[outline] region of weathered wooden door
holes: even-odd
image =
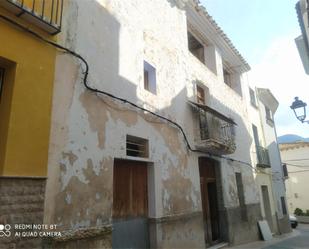
[[[204,222],[205,234],[206,245],[210,245],[214,244],[219,241],[220,237],[220,233],[219,220],[217,194],[216,180],[215,167],[214,163],[206,158],[200,158],[199,161],[200,183],[201,187],[201,194],[203,213]]]
[[[261,188],[263,200],[264,211],[265,213],[265,217],[267,221],[272,232],[273,232],[273,224],[271,210],[270,198],[269,197],[268,186],[266,185],[262,185]]]
[[[147,163],[124,160],[115,160],[114,164],[113,205],[113,225],[112,244],[113,248],[149,248],[148,217],[147,171]]]

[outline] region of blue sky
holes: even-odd
[[[301,99],[309,104],[309,76],[305,74],[296,47],[294,40],[301,33],[298,22],[295,8],[296,0],[200,0],[206,9],[232,41],[235,46],[249,63],[252,69],[249,75],[249,80],[250,84],[259,86],[269,88],[280,102],[280,105],[275,115],[278,135],[289,134],[297,134],[305,137],[309,137],[309,125],[300,123],[289,108],[295,96],[299,96]]]

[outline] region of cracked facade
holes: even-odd
[[[48,162],[41,165],[48,171],[39,175],[47,177],[44,200],[44,224],[57,224],[64,238],[42,242],[54,248],[70,248],[86,246],[93,248],[120,248],[126,246],[161,248],[204,248],[220,242],[239,244],[260,239],[256,221],[262,219],[259,188],[256,182],[255,168],[250,149],[253,143],[250,118],[248,114],[246,72],[251,69],[220,28],[197,1],[170,0],[150,1],[135,0],[131,1],[109,0],[92,1],[72,0],[64,2],[61,31],[57,36],[57,43],[77,52],[87,60],[90,68],[88,82],[90,86],[127,100],[177,123],[182,127],[188,143],[199,152],[190,151],[179,128],[169,122],[121,101],[86,89],[82,83],[84,65],[72,55],[58,51],[55,55],[54,85],[52,94],[49,143]],[[144,62],[148,62],[152,71],[145,71]],[[155,91],[147,90],[148,84],[155,84]],[[36,176],[30,172],[28,176]]]

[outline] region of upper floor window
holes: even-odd
[[[204,89],[200,86],[197,85],[196,89],[197,91],[197,103],[201,104],[205,104],[205,93]]]
[[[273,122],[273,116],[271,110],[267,107],[265,105],[266,118],[267,120]]]
[[[286,179],[287,177],[288,179],[288,175],[287,164],[284,163],[283,165],[282,163],[283,175]]]
[[[231,87],[232,87],[231,74],[226,68],[223,68],[223,73],[224,83]]]
[[[4,76],[4,69],[2,68],[0,68],[0,102],[1,100],[3,86]]]
[[[204,48],[203,44],[196,39],[189,31],[188,34],[188,47],[190,52],[198,59],[203,63],[205,64],[205,59]]]
[[[156,69],[151,65],[145,61],[144,62],[144,89],[154,94],[156,94]]]
[[[259,138],[258,134],[258,130],[256,126],[253,124],[252,123],[252,128],[254,139],[255,145],[256,147],[260,146]]]
[[[257,104],[254,90],[250,88],[249,87],[250,98],[250,102],[252,106],[257,107]]]

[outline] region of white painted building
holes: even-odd
[[[288,143],[280,144],[280,149],[282,160],[286,165],[287,169],[288,176],[286,180],[287,198],[288,205],[290,213],[294,213],[295,209],[298,208],[302,209],[305,213],[309,208],[309,195],[308,190],[309,168],[309,142],[295,142],[293,143]]]
[[[274,120],[274,116],[279,104],[277,100],[273,95],[269,89],[253,87],[249,87],[247,94],[249,102],[249,109],[250,119],[252,123],[252,134],[253,142],[251,146],[251,153],[253,165],[256,165],[256,180],[259,190],[261,202],[260,201],[261,207],[262,217],[266,219],[273,233],[282,233],[290,231],[290,226],[288,220],[288,211],[286,207],[286,197],[282,164],[278,145],[275,125]]]
[[[90,248],[121,247],[188,248],[202,248],[223,242],[239,244],[260,239],[256,221],[261,218],[259,189],[255,182],[255,169],[251,167],[252,126],[249,119],[245,95],[247,91],[244,75],[250,67],[215,22],[197,0],[169,0],[147,1],[98,0],[94,1],[75,0],[65,2],[62,29],[59,42],[82,56],[89,66],[87,85],[92,89],[86,89],[83,82],[86,66],[83,61],[69,54],[59,53],[57,57],[52,116],[52,125],[49,155],[49,167],[45,205],[45,223],[56,223],[66,238],[52,243],[68,246],[82,246],[85,242]]]

